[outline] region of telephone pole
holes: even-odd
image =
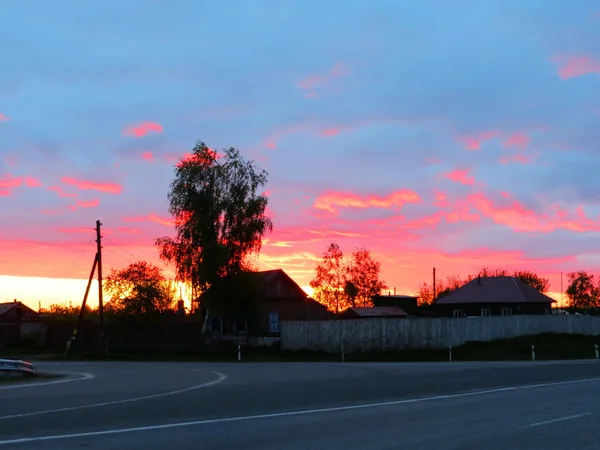
[[[436,298],[436,269],[434,266],[433,271],[433,302],[435,302]]]
[[[100,220],[96,220],[96,229],[97,257],[97,263],[98,285],[98,296],[99,304],[98,308],[99,314],[100,328],[101,344],[104,351],[106,352],[106,345],[104,325],[104,316],[103,293],[102,263],[102,245],[101,241],[102,237],[101,232],[101,224]]]

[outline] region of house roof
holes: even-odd
[[[21,302],[19,301],[14,301],[12,302],[8,302],[0,303],[0,316],[2,316],[8,313],[15,308],[19,308],[19,309],[28,311],[29,314],[33,313],[34,314],[38,314],[38,313]]]
[[[510,276],[501,276],[497,277],[478,277],[467,283],[455,291],[447,295],[436,300],[435,305],[457,304],[494,303],[551,303],[556,302],[552,298],[540,292],[519,280],[518,278]]]
[[[262,287],[265,288],[279,276],[281,275],[285,277],[298,291],[304,297],[308,297],[308,294],[282,269],[274,269],[270,270],[255,272],[251,272],[251,276],[257,277],[258,280]]]
[[[7,302],[5,303],[0,303],[0,315],[6,314],[7,313],[12,309],[17,306],[19,306],[23,304],[20,302]]]
[[[381,306],[379,307],[352,307],[348,309],[352,311],[356,314],[361,317],[370,317],[393,316],[408,316],[401,308],[394,306]]]
[[[232,284],[229,283],[243,276],[245,280],[251,280],[251,284],[256,286],[258,290],[265,294],[270,284],[275,281],[279,277],[284,277],[290,285],[292,285],[299,295],[293,298],[303,297],[304,298],[308,298],[308,294],[284,271],[281,269],[273,269],[275,270],[270,270],[254,272],[244,272],[238,275],[233,276],[221,279],[221,283],[220,286],[235,286],[235,282]],[[201,295],[209,295],[217,287],[213,286],[206,291]]]

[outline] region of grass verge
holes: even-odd
[[[532,359],[531,345],[535,347],[535,360],[595,359],[595,344],[600,345],[600,336],[591,336],[551,333],[487,342],[470,342],[452,349],[452,358],[453,362],[468,361],[524,361]],[[40,354],[39,350],[35,358],[29,356],[29,360],[40,360],[121,361],[162,361],[203,362],[230,362],[237,361],[237,345],[225,345],[211,350],[207,349],[187,352],[160,352],[148,350],[142,350],[134,352],[110,352],[108,356],[95,352],[78,352],[69,358],[61,354]],[[303,351],[296,352],[282,351],[277,347],[269,348],[247,348],[242,348],[242,360],[248,362],[328,362],[341,361],[341,352],[334,354]],[[346,362],[440,362],[449,360],[449,349],[437,349],[435,350],[416,350],[381,352],[353,353],[343,355]],[[28,360],[27,353],[23,353],[21,357]]]

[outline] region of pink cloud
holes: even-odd
[[[337,62],[330,69],[327,74],[319,75],[313,75],[305,78],[299,82],[298,81],[297,87],[303,90],[311,91],[316,88],[320,87],[328,83],[336,78],[341,77],[348,75],[349,71],[341,62]],[[316,94],[314,92],[310,92],[312,93],[316,98]]]
[[[23,178],[21,177],[14,177],[10,175],[7,176],[3,178],[0,178],[0,189],[10,189],[22,186],[23,182]]]
[[[332,68],[330,69],[329,74],[330,76],[335,78],[345,76],[349,74],[349,72],[348,68],[341,63],[340,62],[336,62]]]
[[[521,154],[514,154],[512,155],[511,155],[500,158],[499,163],[502,164],[507,165],[505,164],[515,163],[524,165],[529,164],[535,160],[535,157]]]
[[[69,193],[65,192],[63,188],[59,186],[52,186],[47,188],[48,190],[56,192],[59,197],[67,197],[71,198],[73,197],[77,197],[77,193]]]
[[[135,222],[146,221],[156,223],[167,226],[172,226],[176,223],[173,219],[169,218],[164,218],[154,214],[150,214],[146,216],[136,217],[127,217],[123,218],[124,221],[131,222]]]
[[[452,171],[445,174],[444,176],[451,181],[467,185],[474,185],[475,181],[475,177],[470,175],[470,169],[456,169]]]
[[[571,56],[561,55],[553,58],[553,60],[558,66],[558,76],[563,79],[568,79],[585,75],[592,73],[600,74],[600,60],[593,57],[582,55],[575,55]]]
[[[81,180],[69,177],[64,177],[60,179],[63,183],[75,186],[80,190],[93,190],[107,193],[118,194],[122,193],[122,186],[118,184],[112,183],[106,183]]]
[[[11,121],[11,119],[7,116],[1,113],[0,114],[0,122],[5,121]]]
[[[514,133],[507,138],[504,142],[504,147],[516,147],[522,149],[522,150],[527,149],[531,141],[530,137],[523,133]]]
[[[338,135],[342,130],[341,126],[340,128],[331,128],[327,129],[322,132],[322,135],[326,137],[332,137]]]
[[[544,214],[533,211],[512,197],[509,193],[503,192],[502,196],[505,200],[500,204],[482,194],[474,194],[466,200],[485,216],[497,223],[505,225],[516,231],[527,232],[538,232],[547,233],[559,229],[564,229],[577,232],[600,231],[600,223],[587,217],[581,206],[573,213],[555,205],[550,208],[553,214]]]
[[[124,128],[121,135],[138,138],[144,137],[151,133],[163,133],[163,126],[158,123],[152,122],[141,122]]]
[[[91,208],[99,206],[99,200],[95,199],[94,200],[86,201],[81,201],[81,200],[76,202],[78,206],[82,207],[83,208]]]
[[[500,133],[496,130],[490,130],[479,133],[471,135],[459,136],[459,141],[462,142],[466,149],[471,151],[475,151],[480,150],[482,143],[496,137]]]
[[[8,196],[10,195],[10,191],[6,189],[0,189],[0,196]]]
[[[374,208],[391,208],[393,207],[400,208],[408,203],[420,203],[421,200],[418,194],[411,190],[406,189],[404,190],[399,190],[385,197],[376,196],[374,195],[362,197],[355,194],[342,192],[329,192],[318,197],[313,204],[314,208],[332,213],[337,213],[340,208],[355,208],[359,209]]]
[[[151,162],[155,161],[154,160],[153,154],[151,152],[147,151],[141,154],[141,158],[146,161]]]
[[[118,230],[119,231],[123,233],[130,234],[138,234],[140,233],[140,229],[136,228],[126,227],[119,227]]]
[[[25,182],[26,186],[32,188],[36,187],[40,187],[43,185],[42,184],[38,179],[31,177],[27,177],[25,180]]]

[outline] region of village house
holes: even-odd
[[[286,273],[280,269],[255,272],[249,272],[242,275],[246,278],[243,287],[228,288],[236,283],[236,279],[224,280],[224,284],[221,288],[222,302],[226,302],[228,306],[214,312],[205,306],[201,309],[210,311],[209,324],[211,333],[219,335],[230,335],[279,336],[281,321],[315,320],[325,320],[330,318],[330,314],[325,306],[309,297],[305,291]],[[203,299],[210,299],[213,294],[212,288],[199,298],[202,305]],[[246,290],[248,283],[252,284]]]
[[[479,276],[456,290],[436,300],[433,306],[434,314],[438,316],[446,316],[458,318],[464,317],[510,315],[531,315],[550,314],[555,300],[522,282],[518,278],[510,276],[488,277]]]

